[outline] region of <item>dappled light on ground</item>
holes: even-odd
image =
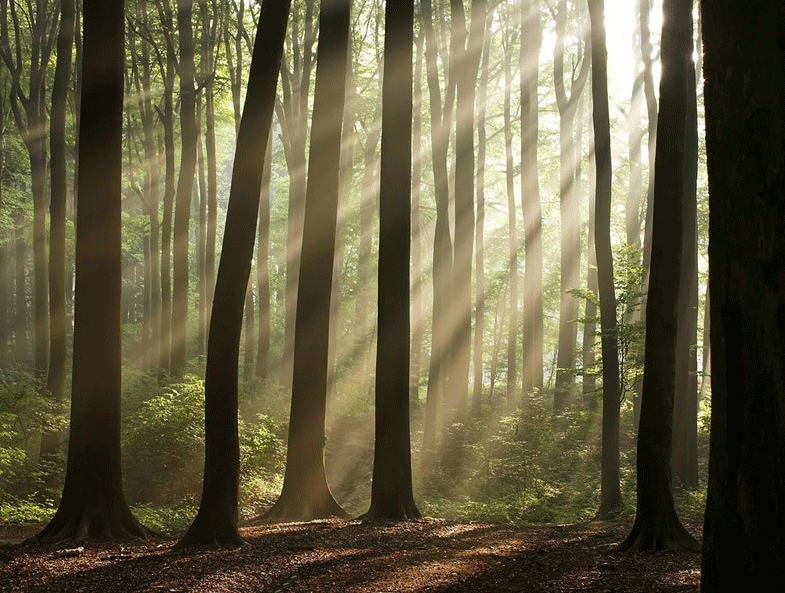
[[[63,555],[68,545],[12,547],[3,543],[0,552],[0,590],[10,593],[91,592],[116,590],[120,582],[124,592],[271,592],[340,591],[348,593],[446,591],[473,593],[503,592],[622,591],[629,593],[673,590],[698,592],[700,557],[698,553],[618,554],[609,553],[630,528],[625,522],[593,522],[570,525],[517,527],[472,523],[466,524],[434,520],[418,521],[365,524],[358,521],[326,521],[272,525],[242,529],[241,534],[251,544],[240,548],[172,548],[177,538],[166,538],[134,544],[89,544],[82,550]],[[25,536],[18,527],[0,526],[0,543]],[[697,525],[688,526],[697,535]]]

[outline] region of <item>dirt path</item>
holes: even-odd
[[[577,591],[635,593],[699,591],[700,557],[698,553],[608,554],[609,550],[627,534],[628,522],[592,522],[561,526],[517,527],[429,520],[405,523],[320,522],[252,527],[240,530],[250,545],[240,549],[172,549],[176,537],[131,544],[88,544],[83,551],[63,556],[69,545],[0,547],[0,591],[8,593],[89,592],[157,592],[180,593],[215,592],[336,592],[347,593],[398,592],[572,592]],[[0,542],[17,541],[35,532],[36,528],[0,525]],[[687,525],[694,534],[699,536],[697,525]]]

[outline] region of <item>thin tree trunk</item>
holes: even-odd
[[[196,127],[193,50],[192,11],[193,0],[178,0],[177,22],[178,28],[180,89],[181,159],[177,188],[174,227],[172,318],[171,333],[171,371],[174,376],[180,376],[185,369],[188,336],[187,325],[189,278],[188,246],[191,200],[196,161],[197,131]]]
[[[521,0],[521,51],[520,55],[521,139],[521,197],[524,233],[525,263],[523,298],[523,357],[522,364],[523,396],[543,387],[543,295],[542,217],[538,175],[538,72],[539,56],[542,43],[542,28],[540,20],[540,0]]]
[[[621,504],[619,460],[619,408],[620,400],[618,352],[616,329],[616,301],[614,289],[613,260],[611,245],[610,221],[612,192],[610,131],[607,78],[607,54],[604,21],[604,0],[588,0],[591,25],[593,119],[594,129],[596,162],[595,243],[596,247],[601,318],[603,369],[603,405],[601,471],[601,496],[599,516],[607,516],[617,512]]]
[[[475,417],[480,416],[482,404],[484,339],[485,327],[485,285],[484,252],[485,188],[485,167],[487,136],[486,132],[487,90],[489,75],[490,34],[493,10],[488,10],[485,28],[478,100],[477,129],[478,129],[476,190],[477,210],[475,232],[475,324],[474,347],[474,377],[472,410]]]
[[[682,246],[683,228],[682,214],[685,200],[685,151],[687,111],[687,77],[695,77],[692,68],[692,0],[667,0],[663,6],[659,126],[655,170],[654,207],[651,270],[646,314],[645,369],[643,383],[637,457],[637,502],[635,522],[629,535],[620,545],[619,549],[650,550],[697,548],[697,543],[679,521],[673,501],[671,461],[676,359],[678,297],[683,254]]]
[[[57,59],[52,94],[52,106],[50,118],[51,190],[50,200],[49,293],[50,344],[47,393],[58,404],[63,400],[67,352],[66,337],[65,285],[66,214],[67,190],[65,123],[75,22],[75,4],[73,0],[60,0],[61,19],[57,42]],[[52,463],[59,447],[59,434],[54,431],[47,431],[42,434],[40,457],[42,464]],[[43,467],[47,474],[55,468]]]
[[[259,224],[257,244],[257,288],[259,304],[258,337],[255,376],[265,378],[269,378],[270,322],[270,287],[268,258],[269,250],[270,216],[270,191],[272,152],[272,132],[268,139],[262,171],[260,203],[259,208]]]

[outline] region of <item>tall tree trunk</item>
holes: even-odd
[[[53,519],[33,540],[49,541],[144,537],[147,532],[132,515],[123,496],[120,463],[121,317],[122,267],[121,242],[122,127],[124,54],[123,33],[124,14],[122,1],[84,0],[84,69],[81,105],[78,204],[76,243],[76,263],[77,277],[71,415],[67,470],[61,502]]]
[[[593,121],[595,142],[596,168],[595,231],[602,340],[603,413],[602,432],[600,516],[614,514],[621,505],[619,462],[619,408],[620,400],[618,350],[616,330],[616,301],[614,289],[613,258],[611,247],[610,222],[612,189],[610,132],[607,78],[607,53],[604,23],[604,0],[589,0],[589,10],[591,27]]]
[[[254,346],[257,337],[255,327],[255,313],[253,284],[249,278],[249,282],[247,284],[244,309],[245,315],[245,329],[244,350],[243,379],[247,380],[251,378],[255,367]]]
[[[24,238],[24,210],[18,209],[15,214],[14,240],[15,246],[15,340],[14,348],[15,352],[14,357],[17,362],[25,362],[28,355],[27,326],[26,271],[27,247]]]
[[[307,190],[305,205],[302,252],[299,271],[293,367],[292,399],[285,475],[281,495],[265,517],[274,520],[306,520],[333,516],[348,517],[347,513],[335,501],[327,483],[324,465],[325,425],[330,309],[338,197],[342,117],[345,95],[346,69],[350,20],[350,4],[345,0],[327,0],[321,4],[319,19],[319,38]]]
[[[302,241],[304,208],[306,189],[306,142],[308,130],[308,94],[313,64],[312,59],[315,32],[313,24],[314,0],[304,0],[303,39],[299,38],[299,18],[292,18],[291,37],[293,67],[290,73],[284,64],[281,81],[284,91],[279,116],[282,126],[282,132],[289,175],[289,199],[287,223],[285,315],[284,346],[281,369],[281,382],[288,387],[292,386],[295,323]]]
[[[655,174],[652,256],[646,314],[645,367],[643,383],[637,457],[637,510],[633,528],[619,549],[655,550],[698,546],[696,542],[684,528],[676,515],[672,493],[671,457],[676,358],[677,310],[682,257],[682,213],[685,200],[685,150],[687,111],[687,77],[695,77],[690,65],[692,61],[692,0],[668,0],[664,3],[661,59],[660,106]]]
[[[268,139],[262,171],[260,203],[259,208],[259,224],[257,244],[257,289],[259,301],[258,340],[255,368],[255,377],[269,378],[270,322],[270,287],[268,258],[269,248],[270,218],[270,190],[272,155],[272,132]]]
[[[785,13],[782,2],[752,1],[742,5],[703,0],[701,13],[703,24],[707,153],[709,181],[709,272],[711,297],[712,397],[708,492],[703,537],[701,590],[707,593],[727,590],[729,583],[742,583],[751,590],[763,590],[784,577],[785,540],[782,529],[785,507],[785,386],[783,380],[785,352],[785,236],[782,221],[785,216],[785,158],[783,98],[785,94]]]
[[[289,0],[270,0],[262,4],[250,69],[245,107],[238,132],[224,239],[216,282],[214,304],[208,339],[208,350],[205,380],[205,467],[200,508],[192,524],[180,541],[180,545],[203,544],[239,544],[243,542],[237,530],[240,462],[237,415],[238,411],[238,369],[244,298],[250,274],[261,189],[261,170],[272,125],[276,88],[290,6]]]
[[[161,227],[161,319],[160,367],[159,373],[169,372],[171,368],[171,344],[172,300],[171,267],[172,245],[172,224],[175,190],[175,156],[174,133],[174,103],[173,99],[174,85],[174,59],[173,50],[168,50],[164,78],[164,95],[163,102],[164,152],[165,168],[163,208]]]
[[[172,317],[171,336],[171,371],[174,376],[180,376],[185,369],[188,333],[187,328],[189,277],[188,246],[191,200],[196,161],[196,129],[192,22],[191,21],[193,0],[178,0],[177,22],[178,27],[180,92],[181,156],[180,168],[177,188],[174,227]]]
[[[654,51],[651,42],[651,34],[649,25],[652,6],[652,0],[639,0],[639,6],[641,53],[644,67],[643,72],[643,85],[647,114],[648,138],[648,176],[646,206],[646,215],[644,229],[643,263],[648,276],[651,263],[653,211],[654,197],[654,181],[658,115],[657,110],[657,100],[653,74],[653,55]]]
[[[564,40],[567,17],[567,0],[559,0],[556,16],[556,42],[554,46],[554,80],[560,119],[560,213],[561,217],[560,258],[560,304],[557,370],[553,404],[554,422],[565,412],[569,404],[574,385],[577,333],[578,299],[567,291],[578,288],[580,280],[580,222],[579,193],[576,189],[576,153],[574,135],[575,121],[578,105],[588,76],[590,60],[588,38],[583,44],[580,69],[576,75],[573,70],[570,75],[570,91],[568,97],[564,81]]]
[[[674,483],[690,488],[698,488],[698,463],[697,422],[698,400],[697,357],[698,290],[697,247],[697,206],[696,191],[698,164],[698,131],[696,85],[694,64],[690,61],[686,87],[686,123],[685,134],[684,175],[682,254],[681,272],[677,310],[677,329],[676,366],[673,420],[672,470]]]
[[[453,287],[454,318],[456,325],[453,356],[454,370],[451,376],[451,391],[448,409],[454,416],[450,422],[463,419],[468,401],[468,385],[471,356],[471,330],[472,302],[471,293],[472,257],[475,221],[474,209],[474,112],[477,80],[483,40],[487,7],[487,0],[471,0],[471,30],[467,32],[463,5],[460,0],[451,0],[451,20],[452,34],[457,36],[455,42],[460,44],[460,50],[451,65],[450,77],[457,76],[456,101],[455,190],[455,225]]]
[[[505,173],[508,213],[508,279],[509,301],[507,353],[507,398],[509,407],[514,407],[517,403],[515,396],[519,393],[517,389],[517,359],[518,309],[518,257],[517,220],[515,204],[512,140],[511,100],[512,86],[512,72],[511,68],[512,56],[511,47],[515,36],[505,32],[507,39],[504,62],[504,101],[503,108],[505,156]],[[508,21],[511,26],[514,21]]]
[[[412,331],[409,394],[412,402],[419,402],[419,392],[421,373],[424,326],[423,301],[422,247],[420,210],[421,206],[422,164],[422,74],[424,43],[424,35],[421,33],[415,37],[416,52],[413,78],[412,169],[411,224],[412,295],[411,322]]]
[[[425,35],[425,49],[426,71],[429,93],[429,108],[431,119],[431,149],[436,205],[436,217],[433,252],[433,311],[431,349],[428,376],[425,417],[423,429],[423,451],[422,466],[427,469],[431,465],[437,445],[437,419],[447,385],[449,350],[448,325],[448,306],[451,294],[453,260],[452,243],[449,228],[447,158],[448,135],[454,87],[448,89],[442,105],[437,59],[439,50],[437,37],[434,31],[431,0],[423,0],[421,5],[422,23]]]
[[[538,86],[539,56],[542,43],[542,26],[540,20],[540,0],[521,0],[521,51],[520,56],[521,138],[521,198],[524,232],[525,263],[523,295],[523,349],[522,374],[524,395],[543,387],[543,279],[542,220],[538,173]]]
[[[584,315],[585,320],[582,350],[582,366],[584,370],[582,381],[583,403],[584,409],[596,409],[598,404],[596,392],[596,375],[588,370],[594,368],[596,360],[595,358],[597,306],[593,300],[586,300]],[[598,297],[598,285],[596,239],[596,164],[594,150],[590,150],[588,173],[589,178],[588,203],[588,222],[589,220],[587,247],[587,289],[596,301]]]
[[[412,113],[412,77],[414,0],[387,0],[385,11],[384,69],[382,103],[378,317],[378,343],[376,363],[375,431],[374,464],[370,507],[364,518],[372,520],[417,518],[421,515],[414,502],[412,484],[408,389],[410,324],[409,303],[410,225]],[[348,34],[348,9],[345,26]]]
[[[52,94],[52,106],[50,120],[51,188],[50,203],[49,288],[50,350],[47,389],[49,396],[59,404],[63,398],[67,352],[66,337],[65,284],[66,214],[67,188],[65,124],[75,23],[75,0],[60,0],[60,26],[57,41],[57,59]],[[52,462],[59,447],[59,433],[47,430],[42,435],[40,458],[43,463]],[[45,472],[55,469],[43,467]]]
[[[474,376],[472,410],[475,417],[480,416],[482,404],[484,340],[485,326],[485,285],[484,252],[485,188],[485,167],[487,136],[486,130],[487,90],[489,75],[490,34],[493,10],[489,9],[486,18],[478,100],[477,128],[478,132],[477,151],[476,195],[477,209],[475,232],[475,326],[473,362],[474,368]]]

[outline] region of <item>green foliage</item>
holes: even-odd
[[[617,304],[617,316],[615,332],[618,344],[621,402],[632,393],[635,383],[643,375],[645,338],[645,324],[640,315],[640,310],[645,300],[646,294],[643,290],[646,272],[642,262],[642,255],[639,249],[624,243],[618,248],[614,269],[614,281]],[[602,365],[602,353],[599,340],[602,334],[599,317],[588,318],[583,316],[576,321],[585,324],[595,323],[595,334],[598,339],[595,345],[595,363],[592,367],[580,369],[578,374],[601,375]],[[567,291],[575,296],[596,305],[599,312],[599,300],[596,294],[584,287]]]
[[[204,393],[201,380],[194,377],[185,377],[182,382],[165,387],[162,393],[144,402],[130,422],[124,438],[123,454],[126,493],[130,501],[145,503],[161,503],[195,495],[199,488],[203,463],[204,413]]]
[[[204,459],[204,389],[202,380],[194,376],[185,376],[181,381],[159,388],[158,394],[140,403],[136,411],[128,420],[128,427],[123,438],[125,489],[130,502],[140,504],[145,508],[167,508],[182,511],[182,505],[194,505],[200,492]],[[267,415],[255,411],[256,392],[246,385],[240,398],[243,403],[243,411],[239,421],[242,489],[242,505],[250,507],[259,506],[260,500],[268,503],[271,496],[271,485],[278,484],[285,457],[283,426]],[[135,378],[142,384],[146,383],[145,374]],[[258,381],[257,387],[264,386],[267,382]],[[163,523],[172,524],[169,520],[160,519]]]
[[[40,467],[38,457],[41,435],[45,430],[64,434],[65,424],[65,407],[42,394],[42,387],[31,371],[21,366],[0,369],[0,494],[21,499],[32,497],[39,499],[50,499],[57,495],[49,489],[43,479],[44,470],[53,471],[56,478],[64,467],[64,457],[61,451],[57,459],[47,468]]]

